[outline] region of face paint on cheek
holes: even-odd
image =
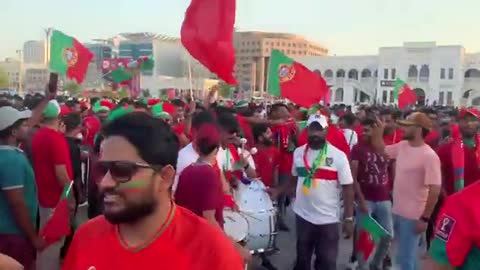
[[[142,181],[143,182],[132,182],[120,183],[118,187],[117,186],[117,190],[127,192],[139,192],[144,190],[144,189],[147,185],[146,183]]]

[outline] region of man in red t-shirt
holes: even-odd
[[[63,270],[110,269],[122,270],[137,269],[189,270],[243,270],[244,266],[241,256],[235,249],[232,243],[219,228],[215,227],[186,209],[176,205],[171,199],[171,187],[174,179],[179,145],[178,140],[166,123],[141,112],[133,112],[114,120],[105,127],[102,133],[105,137],[102,146],[102,151],[99,165],[104,168],[105,175],[98,185],[103,198],[104,215],[91,220],[79,228],[75,235],[63,265]]]
[[[33,165],[38,192],[40,224],[40,228],[43,228],[52,214],[59,201],[65,185],[68,185],[73,179],[73,173],[71,163],[70,153],[66,139],[58,130],[60,122],[59,117],[60,111],[60,107],[56,101],[52,99],[43,111],[43,120],[41,128],[32,136],[31,143],[32,167]],[[54,244],[41,253],[37,259],[37,270],[52,270],[59,269],[59,262],[60,249],[63,244],[59,242]]]
[[[257,174],[266,187],[271,187],[277,183],[278,179],[278,169],[280,161],[280,153],[278,149],[274,146],[272,136],[272,132],[268,125],[262,124],[257,124],[252,129],[256,144],[255,145],[258,151],[253,157],[257,171]]]

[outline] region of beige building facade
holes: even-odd
[[[248,32],[236,32],[234,36],[234,44],[236,52],[236,60],[235,75],[239,83],[241,90],[249,92],[253,96],[263,96],[267,90],[268,70],[271,51],[275,49],[279,50],[289,57],[294,58],[308,56],[323,56],[328,55],[329,51],[326,47],[306,39],[301,36],[291,34],[279,33],[273,33],[250,31]]]
[[[8,89],[13,90],[18,90],[21,79],[21,62],[16,59],[11,58],[7,58],[3,60],[5,61],[0,61],[0,69],[1,71],[6,73],[8,77]]]

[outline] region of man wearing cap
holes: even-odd
[[[65,185],[69,184],[73,178],[73,173],[71,165],[70,154],[67,142],[63,134],[58,131],[59,125],[60,106],[57,101],[51,100],[45,108],[43,112],[43,120],[41,124],[41,128],[33,135],[31,143],[32,157],[32,163],[34,170],[38,191],[40,222],[40,229],[45,225],[59,201]],[[37,270],[52,270],[59,269],[60,263],[59,258],[60,250],[62,243],[58,242],[46,249],[37,259]]]
[[[396,261],[402,270],[412,270],[417,269],[418,246],[421,236],[426,230],[439,195],[441,184],[441,176],[440,161],[435,151],[423,141],[433,127],[431,121],[425,113],[415,112],[402,121],[398,121],[404,132],[402,141],[392,145],[385,146],[383,138],[384,124],[378,119],[376,126],[372,131],[372,143],[378,151],[387,157],[396,160],[396,164],[393,191],[393,203],[392,212],[394,216],[394,234],[397,239],[397,256]]]
[[[311,259],[314,251],[316,256],[314,265],[316,270],[335,270],[339,244],[339,233],[340,223],[344,224],[344,231],[348,239],[352,236],[353,226],[353,201],[354,197],[353,180],[348,159],[345,153],[325,140],[328,127],[327,118],[319,113],[310,116],[307,122],[308,138],[308,143],[296,149],[293,155],[293,162],[292,175],[297,177],[296,190],[296,199],[293,206],[293,210],[296,215],[297,243],[297,257],[295,270],[311,270]],[[341,194],[343,194],[344,206],[344,212],[343,217],[340,216],[341,200]]]
[[[41,249],[45,246],[45,242],[38,236],[35,226],[37,215],[38,204],[37,199],[37,193],[33,171],[28,160],[22,151],[17,147],[19,142],[23,140],[26,135],[27,129],[26,121],[31,115],[31,111],[19,111],[10,106],[0,107],[0,252],[13,258],[22,264],[27,269],[33,269],[35,262],[36,251]]]

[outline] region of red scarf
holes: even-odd
[[[464,188],[465,163],[465,152],[464,154],[465,145],[458,125],[452,125],[451,130],[452,148],[452,152],[451,154],[452,158],[452,162],[454,173],[454,187],[455,192],[457,192]],[[480,141],[480,136],[478,133],[475,138],[475,150],[477,158],[477,163],[480,163],[480,149],[479,145]]]

